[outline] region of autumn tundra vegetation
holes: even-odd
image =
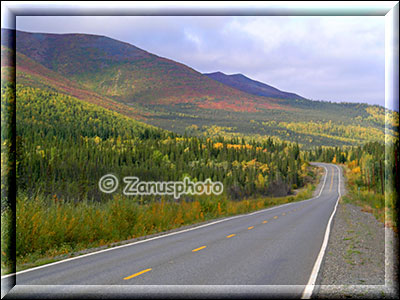
[[[316,172],[305,159],[297,144],[267,140],[260,142],[236,138],[182,136],[153,127],[99,107],[62,94],[17,85],[16,141],[17,145],[16,161],[17,167],[17,255],[21,263],[42,256],[51,256],[137,237],[171,229],[184,225],[219,217],[248,212],[278,204],[305,199],[310,196],[315,188]],[[125,176],[136,176],[143,180],[164,181],[181,180],[187,176],[193,181],[210,179],[224,183],[223,195],[205,196],[186,196],[178,201],[171,196],[148,195],[132,197],[123,195],[122,190],[111,195],[100,192],[97,181],[106,173],[112,173],[121,178]],[[10,85],[2,89],[3,109],[7,109],[14,88]],[[2,217],[7,215],[7,203],[3,202]],[[293,189],[300,189],[297,193],[293,194]],[[4,225],[3,233],[8,229]]]
[[[68,255],[87,248],[107,245],[221,217],[244,213],[284,203],[310,198],[321,178],[322,171],[309,162],[328,162],[342,165],[346,179],[347,193],[342,200],[358,204],[392,228],[397,229],[396,216],[398,180],[398,114],[379,106],[356,103],[336,103],[309,100],[291,93],[279,93],[279,98],[257,94],[255,90],[242,85],[251,81],[241,76],[241,87],[223,84],[184,65],[142,50],[132,45],[105,37],[81,34],[52,35],[39,33],[35,34],[2,29],[1,142],[2,187],[1,201],[2,235],[2,273],[12,270],[12,253],[16,254],[18,270],[46,262],[60,255]],[[136,176],[143,181],[179,181],[188,176],[192,182],[209,180],[221,182],[225,188],[221,195],[186,195],[178,199],[165,195],[125,196],[120,186],[113,194],[102,193],[97,183],[104,174],[113,174],[121,180],[126,176]],[[15,228],[16,250],[10,239]],[[17,47],[13,50],[16,35]]]
[[[249,139],[219,136],[209,137],[183,136],[144,124],[122,115],[66,95],[17,85],[16,143],[17,185],[16,225],[18,266],[34,261],[41,257],[51,257],[62,254],[151,234],[210,219],[248,212],[283,203],[305,199],[311,196],[317,182],[317,170],[308,164],[311,160],[344,164],[350,192],[346,199],[360,202],[384,222],[384,213],[388,211],[390,225],[395,226],[393,191],[389,191],[389,199],[385,206],[385,186],[394,180],[390,172],[385,172],[383,168],[394,167],[394,161],[385,157],[385,146],[376,142],[345,148],[319,147],[302,151],[297,144],[277,141],[270,138],[262,142]],[[102,193],[98,187],[99,177],[110,172],[121,178],[125,176],[137,176],[142,180],[168,181],[179,180],[189,176],[192,181],[209,179],[222,182],[224,186],[224,194],[217,196],[185,196],[178,200],[168,196],[125,196],[121,191],[110,194]],[[12,93],[13,85],[2,88],[2,109],[6,109]],[[2,218],[7,217],[7,202],[2,203]],[[2,230],[5,235],[8,226],[2,226]],[[2,148],[7,147],[6,138]]]

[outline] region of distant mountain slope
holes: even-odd
[[[16,51],[12,50],[14,31],[2,29],[2,84],[8,78],[12,79],[15,69],[9,55],[16,55],[16,82],[23,87],[39,88],[69,95],[123,114],[135,119],[140,119],[149,124],[178,133],[188,132],[193,135],[218,135],[264,139],[268,137],[298,143],[306,147],[318,145],[333,146],[363,144],[369,141],[385,141],[385,125],[389,125],[387,133],[396,137],[398,128],[398,114],[387,111],[381,107],[355,103],[335,103],[307,100],[297,95],[283,92],[240,75],[221,75],[232,80],[236,84],[235,88],[217,81],[182,64],[147,52],[132,45],[102,36],[79,34],[55,34],[16,32]],[[273,98],[251,94],[262,90],[278,93]],[[247,88],[247,92],[239,90],[237,81]],[[279,97],[279,92],[284,93],[285,98]],[[393,116],[385,119],[385,115]],[[298,96],[292,99],[290,95]]]
[[[198,107],[214,109],[230,109],[234,111],[256,111],[262,109],[291,109],[285,105],[281,106],[277,100],[251,95],[219,83],[184,65],[176,62],[147,52],[132,45],[102,36],[82,34],[57,34],[31,33],[16,31],[16,44],[17,52],[21,53],[32,60],[61,75],[105,96],[113,97],[117,100],[126,103],[140,103],[146,105],[151,105],[185,103],[195,103]]]
[[[86,88],[74,81],[70,80],[56,72],[51,70],[20,53],[18,51],[16,55],[17,73],[17,83],[26,86],[55,91],[63,93],[77,98],[118,112],[130,117],[137,119],[142,119],[145,117],[137,110],[132,107],[128,107],[108,97],[99,94]],[[13,57],[14,53],[12,50],[2,45],[1,51],[2,57],[2,61],[1,65],[2,69],[2,81],[9,81],[13,78],[8,74],[14,74],[13,62],[10,62],[10,57]]]
[[[306,99],[296,94],[285,92],[264,83],[257,81],[251,79],[241,74],[228,75],[221,72],[216,72],[212,73],[207,73],[203,74],[214,80],[242,91],[253,95],[269,97],[273,98],[292,99]]]

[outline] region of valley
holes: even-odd
[[[147,51],[128,43],[100,35],[34,33],[2,29],[1,53],[2,183],[2,281],[15,275],[25,284],[83,285],[121,284],[204,284],[293,285],[292,296],[311,296],[335,212],[340,200],[355,204],[372,213],[378,220],[397,232],[398,148],[399,112],[364,103],[336,102],[309,99],[292,91],[283,91],[266,83],[254,80],[241,73],[229,75],[218,71],[203,74],[189,66]],[[148,182],[177,182],[188,178],[194,183],[209,180],[223,184],[223,192],[215,195],[186,194],[177,200],[171,195],[158,194],[126,195],[120,184],[110,194],[100,188],[101,177],[112,174],[120,183],[133,176]],[[232,266],[233,272],[227,271],[226,265]]]
[[[381,107],[354,103],[336,103],[309,100],[293,93],[283,92],[266,84],[252,80],[241,74],[233,75],[226,75],[222,73],[202,74],[187,66],[142,50],[132,45],[114,40],[103,36],[70,34],[64,35],[17,32],[17,83],[67,94],[167,130],[182,134],[186,132],[199,136],[212,134],[212,131],[226,135],[262,139],[270,137],[280,141],[297,142],[303,147],[310,148],[317,145],[334,146],[361,145],[370,141],[384,142],[384,134],[386,125],[388,138],[397,137],[398,113]],[[7,51],[12,51],[6,46],[11,42],[10,38],[2,41],[2,56],[6,56]],[[5,59],[1,72],[10,72],[11,68]],[[13,33],[3,29],[3,36],[9,36]]]

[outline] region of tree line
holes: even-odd
[[[279,142],[269,139],[262,141],[246,141],[242,138],[217,136],[212,138],[183,136],[141,123],[119,114],[59,93],[21,86],[17,86],[16,140],[17,148],[16,158],[18,191],[22,191],[33,197],[38,194],[68,201],[80,201],[84,199],[99,201],[110,199],[110,195],[102,193],[98,187],[98,180],[104,175],[110,173],[116,174],[121,180],[124,176],[136,176],[145,181],[176,181],[188,176],[192,181],[209,179],[223,183],[226,194],[233,200],[259,195],[268,195],[281,196],[289,194],[293,188],[303,186],[309,176],[306,160],[301,156],[298,144],[293,143]],[[2,92],[2,101],[6,101],[8,87],[3,87]],[[141,200],[150,202],[154,197],[145,197]]]

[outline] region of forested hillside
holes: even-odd
[[[303,158],[298,145],[267,139],[263,141],[248,141],[239,138],[182,136],[147,125],[117,113],[66,95],[41,89],[16,85],[16,133],[17,151],[16,155],[17,201],[17,255],[20,263],[34,260],[44,255],[49,256],[174,228],[178,226],[221,216],[242,213],[281,203],[299,200],[310,197],[316,178],[316,173]],[[208,179],[223,182],[224,194],[207,196],[186,195],[177,200],[167,195],[123,196],[122,187],[113,194],[107,194],[99,191],[99,180],[104,174],[115,174],[122,181],[123,176],[137,176],[143,181],[177,181],[187,177],[194,182]],[[12,103],[14,87],[12,83],[2,86],[2,118]],[[10,141],[5,134],[2,138],[2,155],[10,150]],[[6,200],[2,196],[2,218],[6,219],[10,212]],[[2,159],[2,176],[7,177],[10,170]],[[6,236],[10,229],[6,221],[2,227],[2,235]],[[3,257],[7,252],[7,239],[2,239]],[[303,192],[292,194],[293,189],[303,188]]]
[[[228,193],[235,197],[259,194],[267,195],[272,194],[286,195],[293,186],[300,186],[304,185],[305,168],[298,145],[274,142],[270,139],[260,142],[250,142],[237,138],[230,139],[221,137],[209,138],[184,137],[149,126],[118,114],[58,93],[17,86],[17,138],[18,186],[21,191],[39,192],[49,195],[53,195],[76,200],[90,198],[98,200],[105,196],[98,191],[97,181],[104,174],[113,173],[123,176],[137,176],[144,180],[181,180],[186,175],[195,180],[203,180],[207,178],[224,183]],[[269,185],[280,185],[280,191],[269,189]]]
[[[37,259],[167,230],[187,224],[250,211],[278,204],[310,198],[321,173],[308,162],[321,161],[345,164],[352,198],[369,203],[371,209],[377,209],[379,218],[387,208],[393,217],[396,202],[384,207],[384,194],[397,199],[390,186],[399,181],[389,174],[398,171],[396,160],[389,155],[398,145],[398,114],[375,105],[313,101],[302,98],[274,98],[251,94],[216,81],[186,66],[147,52],[132,45],[101,36],[78,34],[59,35],[17,32],[17,50],[10,48],[11,31],[1,31],[10,35],[8,41],[2,39],[2,81],[1,94],[2,126],[2,219],[8,219],[11,213],[8,182],[15,153],[17,195],[16,208],[17,254],[20,263]],[[181,181],[187,177],[194,182],[209,180],[223,183],[223,194],[210,196],[188,195],[176,199],[171,195],[126,196],[122,192],[123,184],[112,194],[104,193],[99,189],[99,179],[106,174],[113,174],[121,181],[126,176],[136,176],[143,181]],[[6,241],[2,238],[2,263],[11,261],[6,256],[10,250]],[[2,228],[2,236],[7,235],[13,228],[7,222]],[[12,124],[14,116],[16,125],[14,152]],[[10,59],[15,54],[17,66]],[[17,83],[12,83],[15,72]]]
[[[370,141],[384,142],[385,130],[388,138],[397,137],[398,123],[398,113],[384,109],[383,107],[352,103],[334,103],[304,99],[293,93],[282,92],[263,83],[251,80],[242,75],[235,79],[235,85],[228,82],[223,83],[208,77],[185,65],[153,54],[132,45],[102,36],[79,34],[54,34],[21,32],[17,30],[16,69],[17,82],[23,85],[57,92],[69,95],[144,122],[182,135],[186,132],[198,136],[208,136],[210,129],[219,131],[221,135],[232,137],[243,136],[248,140],[254,139],[263,140],[272,137],[277,141],[285,141],[298,143],[300,147],[309,148],[320,145],[331,146],[341,146],[362,145]],[[2,57],[6,58],[11,51],[13,31],[2,29]],[[9,59],[2,59],[2,75],[13,74],[14,70]],[[260,94],[260,89],[275,92],[271,94]]]

